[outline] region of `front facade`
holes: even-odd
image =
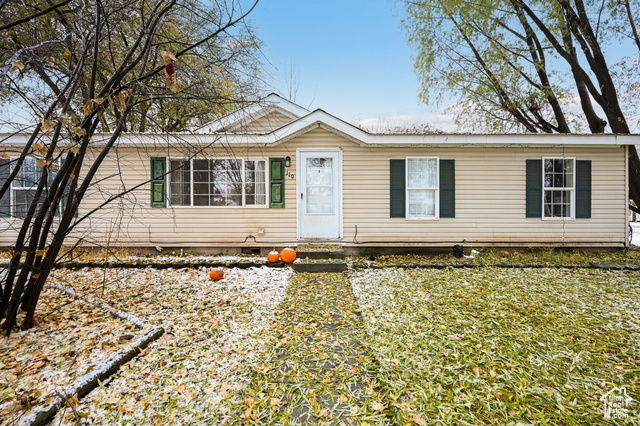
[[[456,244],[499,246],[625,247],[628,243],[628,183],[627,146],[639,142],[639,136],[599,135],[449,135],[371,134],[348,124],[320,110],[310,112],[272,94],[259,105],[241,111],[209,125],[192,135],[124,135],[113,155],[100,169],[99,182],[87,197],[78,216],[103,202],[108,196],[150,179],[151,183],[132,192],[123,200],[99,210],[74,236],[105,245],[181,247],[280,247],[310,241],[332,241],[346,246],[447,247]],[[12,245],[27,189],[15,186],[10,200],[4,199],[0,221],[0,246]]]

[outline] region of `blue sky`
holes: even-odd
[[[407,44],[405,34],[401,26],[402,10],[394,0],[327,0],[319,1],[297,0],[262,0],[248,19],[263,44],[265,81],[274,91],[287,96],[288,76],[292,71],[299,84],[295,102],[312,110],[318,107],[351,123],[362,122],[365,126],[378,120],[390,123],[429,121],[437,127],[444,128],[446,120],[436,124],[431,114],[433,109],[420,104],[418,96],[420,87],[413,67],[412,50]]]

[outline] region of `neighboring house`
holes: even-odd
[[[152,183],[131,193],[127,203],[117,203],[100,211],[77,234],[109,245],[185,247],[271,247],[297,244],[306,241],[334,241],[346,246],[447,247],[456,244],[495,246],[626,247],[628,243],[628,145],[640,143],[639,135],[439,134],[372,134],[345,122],[319,109],[311,112],[272,93],[259,103],[202,127],[197,134],[124,134],[113,154],[100,169],[100,181],[81,207],[79,216],[114,193],[153,178]],[[13,186],[10,200],[4,199],[0,209],[0,245],[8,246],[14,241],[22,203],[29,198],[24,178]],[[2,149],[10,154],[19,152],[20,136],[15,136]],[[100,134],[93,138],[99,146]]]

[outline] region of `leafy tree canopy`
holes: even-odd
[[[629,0],[481,0],[470,2],[462,0],[421,0],[403,2],[406,12],[404,23],[410,44],[416,48],[415,66],[422,82],[421,98],[426,102],[456,99],[460,102],[457,106],[459,123],[491,132],[525,131],[532,132],[579,132],[583,131],[627,133],[638,126],[638,96],[640,92],[640,75],[637,71],[640,48],[637,25],[640,14],[640,5]]]
[[[0,21],[7,28],[0,37],[0,62],[5,66],[0,70],[1,102],[27,108],[36,118],[44,116],[47,106],[61,93],[74,72],[80,72],[78,80],[79,89],[73,97],[70,108],[76,116],[96,105],[87,105],[95,96],[96,87],[106,85],[118,72],[143,28],[155,16],[157,1],[78,0],[47,1],[43,2],[9,1],[2,5]],[[164,3],[168,9],[155,29],[153,50],[148,60],[136,63],[129,72],[140,77],[169,62],[171,75],[162,72],[149,79],[139,79],[136,102],[124,129],[128,131],[183,131],[210,121],[227,112],[238,99],[255,97],[258,73],[258,42],[247,25],[238,26],[231,32],[224,32],[191,48],[177,59],[175,54],[201,40],[222,26],[228,16],[226,5],[195,0]],[[112,93],[99,99],[106,106],[100,110],[102,131],[110,131],[120,116],[127,94],[122,92],[116,95]],[[97,25],[104,26],[95,38],[87,30]],[[89,60],[97,65],[78,68],[79,63]],[[102,20],[92,14],[96,8],[101,9]],[[92,57],[87,57],[87,46],[91,48]],[[167,60],[169,53],[175,60]],[[27,18],[29,23],[18,23]]]

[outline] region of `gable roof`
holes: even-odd
[[[415,134],[407,133],[393,134],[371,133],[319,109],[311,111],[272,92],[260,100],[199,128],[201,134],[213,134],[217,137],[223,137],[227,143],[253,143],[264,146],[280,144],[320,127],[363,146],[453,145],[466,144],[499,145],[512,144],[593,145],[597,144],[614,145],[629,145],[638,143],[638,135],[587,134],[517,134]],[[270,114],[277,110],[292,120],[277,128],[260,133],[243,131],[243,127]]]
[[[231,133],[239,129],[249,123],[257,120],[271,113],[276,111],[281,113],[293,120],[305,115],[309,114],[310,111],[290,101],[285,99],[274,93],[272,93],[245,107],[234,111],[216,120],[206,124],[194,130],[202,130],[206,132]]]
[[[461,144],[502,145],[508,144],[529,145],[549,144],[556,145],[632,145],[640,141],[639,135],[587,134],[436,134],[391,134],[371,133],[352,124],[346,122],[320,109],[316,110],[300,117],[281,127],[265,133],[251,135],[224,131],[216,132],[217,137],[223,137],[227,143],[244,143],[251,142],[261,145],[277,145],[304,134],[314,129],[321,128],[345,138],[363,146],[391,146],[430,145],[457,145]]]
[[[186,142],[209,144],[219,140],[231,145],[275,146],[316,129],[321,128],[362,146],[433,146],[537,146],[541,145],[558,146],[581,145],[640,145],[640,135],[636,134],[490,134],[451,134],[371,133],[319,109],[312,111],[283,98],[275,93],[271,93],[258,101],[189,132],[155,134],[151,133],[123,133],[117,142],[122,145],[135,144],[155,144],[157,138],[169,140],[176,138]],[[288,123],[261,133],[242,131],[246,125],[270,114],[277,111],[292,119]],[[13,143],[23,144],[28,140],[29,134],[5,135]],[[109,134],[97,133],[94,137],[96,141],[109,139]]]

